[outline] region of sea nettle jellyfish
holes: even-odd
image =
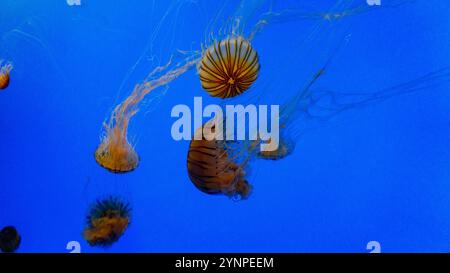
[[[250,195],[252,187],[248,182],[246,178],[247,175],[246,170],[247,161],[239,162],[237,160],[227,147],[226,141],[222,140],[217,140],[215,136],[216,132],[216,120],[212,119],[196,130],[194,138],[191,140],[187,157],[187,168],[189,177],[192,183],[201,191],[208,194],[222,194],[235,199],[246,199]],[[206,128],[210,129],[204,130]]]
[[[10,80],[10,72],[13,68],[12,64],[10,63],[5,63],[4,65],[3,61],[0,60],[0,88],[1,90],[5,89],[9,86]]]
[[[241,95],[251,87],[257,79],[259,74],[260,66],[258,53],[253,47],[251,43],[257,33],[259,33],[267,24],[310,19],[321,19],[325,21],[336,21],[352,15],[356,15],[371,10],[369,5],[365,3],[356,7],[350,8],[352,0],[345,4],[338,1],[333,8],[340,8],[342,11],[321,12],[316,14],[293,8],[282,10],[278,12],[269,11],[262,14],[256,24],[246,33],[245,26],[251,25],[250,20],[255,12],[269,2],[265,0],[245,0],[240,2],[238,9],[230,19],[229,24],[225,24],[218,33],[219,39],[214,39],[208,43],[203,51],[201,61],[198,66],[198,72],[202,88],[211,96],[226,99]],[[400,5],[407,1],[397,1],[388,6]]]
[[[238,96],[247,90],[257,78],[260,67],[257,53],[252,47],[249,40],[247,40],[241,36],[234,36],[221,41],[216,41],[208,48],[204,51],[202,59],[199,66],[199,75],[202,87],[213,97],[218,97],[223,99]]]
[[[133,170],[139,165],[139,157],[134,148],[129,142],[127,136],[128,128],[130,120],[137,112],[139,103],[143,100],[146,95],[156,88],[167,84],[187,71],[191,67],[196,64],[198,60],[194,58],[182,65],[168,71],[160,77],[154,78],[157,74],[167,68],[170,64],[170,61],[165,67],[159,67],[152,72],[142,83],[136,85],[131,95],[122,103],[115,108],[108,122],[104,124],[104,133],[100,144],[95,152],[95,158],[98,164],[110,171],[116,173],[125,173]]]
[[[12,226],[7,226],[0,231],[0,250],[3,252],[10,253],[14,252],[19,248],[21,241],[21,237],[16,228]]]
[[[111,197],[101,200],[97,200],[95,204],[92,207],[87,217],[87,225],[83,233],[83,235],[87,242],[92,246],[101,246],[105,247],[111,245],[118,240],[124,233],[130,224],[131,218],[131,209],[129,204],[116,197]]]

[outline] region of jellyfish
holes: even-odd
[[[106,169],[114,173],[123,173],[128,172],[134,170],[138,166],[139,162],[139,157],[134,148],[128,141],[126,136],[127,130],[121,130],[121,127],[117,126],[113,126],[111,127],[105,126],[106,135],[97,149],[95,153],[95,158],[98,163],[99,164]]]
[[[307,129],[308,123],[312,123],[315,121],[327,121],[339,114],[343,112],[371,105],[399,96],[430,89],[450,83],[450,67],[445,67],[428,73],[415,79],[386,88],[370,92],[341,92],[329,90],[314,90],[313,86],[325,72],[325,67],[318,71],[308,83],[304,89],[302,89],[282,107],[280,115],[280,121],[283,125],[280,128],[280,143],[277,149],[270,152],[257,151],[257,156],[262,159],[277,160],[284,158],[292,153],[295,147],[295,143],[298,139]]]
[[[85,240],[92,246],[100,246],[105,247],[110,246],[114,243],[117,242],[124,233],[130,224],[131,218],[131,208],[129,204],[123,201],[118,197],[109,196],[110,197],[96,201],[90,210],[87,219],[86,227],[83,233]]]
[[[239,4],[237,9],[224,25],[220,27],[216,34],[211,33],[212,38],[202,46],[202,55],[201,60],[197,66],[201,86],[210,96],[224,99],[236,97],[247,91],[253,84],[257,80],[260,68],[259,57],[258,53],[253,47],[251,43],[256,31],[260,31],[262,23],[258,22],[247,32],[245,28],[249,20],[260,7],[269,2],[265,0],[258,1],[252,0],[242,0]]]
[[[228,146],[225,140],[219,140],[215,137],[216,131],[216,120],[212,119],[196,130],[195,137],[191,140],[187,157],[187,168],[189,177],[192,183],[201,191],[208,194],[222,194],[232,198],[243,200],[248,198],[251,192],[252,187],[247,180],[246,166],[247,162],[239,163],[229,152]],[[212,128],[209,131],[205,131],[204,128]]]
[[[112,113],[108,123],[104,123],[104,134],[101,139],[101,142],[94,154],[96,162],[101,166],[114,173],[124,173],[132,171],[139,165],[139,157],[134,148],[127,139],[128,126],[131,118],[137,113],[139,103],[143,100],[146,95],[156,88],[167,84],[184,73],[197,62],[196,58],[188,61],[184,64],[166,72],[166,73],[155,79],[156,74],[167,68],[170,64],[170,61],[166,66],[156,68],[142,83],[136,85],[131,95],[122,103],[117,106]]]
[[[1,90],[5,89],[9,86],[10,80],[10,72],[13,68],[12,64],[10,63],[3,64],[3,61],[0,60],[0,88]]]
[[[3,228],[0,232],[0,249],[2,252],[9,253],[15,252],[19,247],[21,242],[21,237],[17,230],[14,226],[8,226]]]
[[[69,88],[66,84],[68,78],[54,49],[52,44],[48,38],[49,26],[56,26],[49,21],[54,19],[45,15],[28,14],[27,9],[21,10],[13,5],[1,7],[12,17],[7,20],[4,18],[0,19],[0,25],[3,27],[0,35],[0,50],[2,59],[8,60],[1,72],[9,72],[13,68],[11,64],[14,64],[14,68],[21,68],[16,74],[27,74],[29,78],[27,80],[41,80],[41,74],[35,72],[41,70],[43,64],[45,68],[46,75],[56,76],[60,82],[64,84],[64,88]],[[0,82],[8,78],[1,77]],[[33,59],[28,57],[33,55]]]
[[[252,47],[249,40],[247,40],[241,36],[227,38],[219,42],[214,42],[203,54],[199,67],[199,75],[202,87],[213,97],[218,97],[223,99],[238,96],[247,90],[257,78],[260,66],[257,53]]]
[[[266,143],[270,148],[263,150],[260,149],[256,151],[259,158],[270,160],[276,160],[287,157],[289,155],[294,151],[295,145],[291,138],[285,136],[280,138],[276,147],[272,146],[274,142],[270,138]],[[283,130],[283,126],[279,127]],[[256,143],[259,144],[261,143]]]

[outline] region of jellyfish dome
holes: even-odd
[[[92,246],[101,246],[106,247],[111,245],[120,239],[130,224],[131,209],[129,204],[116,197],[111,197],[101,200],[97,200],[95,204],[92,207],[87,218],[87,226],[84,231],[83,235],[87,242]]]
[[[260,67],[258,55],[251,45],[249,41],[240,36],[225,39],[221,41],[215,42],[208,48],[204,52],[199,67],[199,75],[202,87],[213,97],[218,97],[223,99],[238,96],[250,88],[252,84],[256,81]]]
[[[2,252],[9,253],[15,252],[19,247],[21,242],[21,237],[16,228],[12,226],[7,226],[0,231],[0,249]]]
[[[112,128],[107,128],[107,134],[95,152],[95,159],[99,165],[110,171],[114,173],[124,173],[132,171],[138,166],[139,162],[139,157],[134,148],[128,141],[126,135],[126,131],[120,130],[120,127],[117,126]]]
[[[288,156],[294,151],[295,147],[295,143],[291,140],[288,138],[281,138],[279,142],[278,146],[276,149],[272,149],[267,151],[259,150],[257,154],[257,157],[261,159],[272,160],[277,160],[282,159]],[[267,144],[268,145],[272,145],[273,142],[270,139]]]
[[[191,181],[200,191],[209,194],[222,194],[237,199],[246,199],[250,194],[252,188],[246,179],[245,164],[240,164],[232,159],[234,158],[227,152],[226,143],[222,140],[207,140],[212,139],[204,134],[202,138],[195,137],[190,143],[187,159],[187,164],[188,174]],[[196,130],[196,136],[201,134],[205,125]]]

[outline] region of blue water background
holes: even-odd
[[[79,240],[82,252],[366,252],[367,242],[374,240],[380,242],[383,252],[450,251],[450,101],[449,83],[338,114],[332,121],[314,123],[315,128],[296,139],[295,153],[280,161],[252,161],[249,177],[255,189],[248,200],[235,202],[223,196],[206,195],[195,188],[187,176],[186,159],[189,142],[175,142],[170,135],[173,119],[170,115],[171,108],[180,103],[192,106],[194,96],[203,96],[205,103],[219,103],[202,90],[194,68],[171,83],[159,103],[146,103],[132,120],[129,135],[142,161],[134,172],[123,175],[111,174],[96,164],[93,154],[100,140],[101,127],[112,111],[152,69],[165,63],[176,51],[198,49],[207,36],[236,12],[239,1],[137,1],[103,1],[81,0],[81,6],[70,6],[64,1],[0,0],[0,58],[13,62],[10,87],[0,94],[0,226],[15,225],[23,237],[19,252],[67,252],[66,243]],[[381,8],[346,17],[332,27],[324,20],[312,15],[329,10],[338,1],[323,0],[319,1],[286,1],[274,4],[274,9],[296,8],[303,11],[307,18],[270,24],[254,39],[253,45],[260,55],[262,75],[252,90],[264,103],[280,103],[289,99],[302,87],[348,33],[351,38],[338,52],[317,87],[340,91],[372,92],[417,78],[427,73],[450,65],[450,6],[447,0],[417,1],[393,8],[384,0]],[[121,194],[133,207],[132,224],[118,243],[107,249],[89,247],[82,237],[86,214],[94,199],[110,194]],[[269,2],[254,11],[256,17],[269,8]],[[307,38],[315,26],[319,29],[316,37]],[[353,1],[356,7],[365,1]]]

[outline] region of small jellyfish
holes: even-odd
[[[187,166],[189,178],[198,189],[208,194],[223,194],[230,197],[238,199],[246,199],[250,194],[252,188],[246,179],[245,163],[238,163],[232,155],[228,154],[226,142],[222,140],[206,140],[213,139],[204,132],[203,127],[211,125],[212,120],[196,130],[194,139],[191,140],[187,159]],[[214,124],[210,133],[214,133],[215,128]]]
[[[9,85],[10,81],[10,72],[13,68],[12,64],[10,63],[2,64],[2,62],[0,59],[0,89],[2,90],[6,89]]]
[[[101,246],[105,247],[110,246],[117,241],[124,234],[130,223],[131,213],[131,209],[129,204],[116,197],[110,197],[102,200],[97,200],[95,204],[92,207],[87,218],[87,226],[83,233],[85,240],[92,246]]]
[[[339,92],[328,90],[315,90],[312,88],[316,81],[323,76],[327,66],[325,66],[317,72],[304,89],[300,89],[294,97],[289,99],[287,103],[283,105],[280,114],[280,136],[278,149],[272,152],[258,152],[257,157],[263,159],[275,160],[282,159],[289,155],[293,152],[296,143],[303,133],[316,122],[325,122],[343,112],[375,104],[396,97],[425,90],[429,90],[440,86],[447,85],[450,81],[450,67],[445,67],[428,73],[415,79],[386,88],[377,90],[372,92]],[[266,144],[271,144],[270,139]]]
[[[199,67],[199,75],[202,87],[213,97],[218,97],[223,99],[238,96],[250,88],[252,84],[256,81],[260,67],[258,55],[251,45],[249,41],[241,36],[233,37],[233,36],[219,42],[217,41],[204,51]]]
[[[257,155],[258,158],[270,160],[276,160],[284,158],[291,154],[294,150],[295,147],[294,142],[287,138],[280,138],[277,148],[273,149],[263,150],[265,151],[258,150]],[[270,139],[266,144],[270,146],[273,143]]]
[[[21,242],[21,237],[16,228],[12,226],[7,226],[0,231],[0,249],[2,252],[9,253],[15,252],[19,247]]]

